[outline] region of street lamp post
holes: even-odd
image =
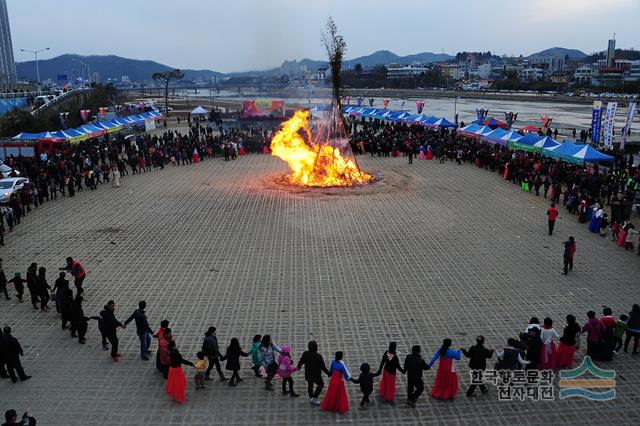
[[[38,58],[38,54],[44,51],[50,50],[50,48],[48,47],[35,51],[24,49],[20,49],[21,51],[29,53],[33,53],[35,55],[35,59],[37,75],[38,85],[40,89],[41,83],[41,82],[39,70]]]

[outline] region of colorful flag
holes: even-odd
[[[373,107],[375,100],[374,98],[370,98],[369,101],[370,107]]]
[[[544,135],[550,127],[551,123],[553,119],[547,115],[543,116],[545,117],[540,117],[541,123],[541,128]]]
[[[594,101],[593,105],[592,116],[592,127],[591,125],[592,134],[591,139],[593,143],[598,144],[600,141],[601,126],[602,112],[602,101]]]
[[[603,143],[605,147],[611,148],[613,145],[613,137],[614,127],[615,115],[617,108],[617,102],[608,102],[607,106],[605,118],[603,137]]]
[[[511,129],[512,126],[517,120],[518,113],[508,112],[510,113],[504,112],[505,116],[505,119],[508,129]]]
[[[481,109],[476,109],[477,119],[477,121],[483,121],[486,117],[488,114],[489,109],[479,108]]]
[[[622,132],[621,139],[620,150],[624,149],[624,144],[625,146],[626,139],[630,134],[632,123],[636,110],[636,102],[629,103],[627,120]]]
[[[358,97],[356,98],[357,104],[359,107],[362,106],[364,99],[363,97]]]
[[[90,111],[91,110],[80,110],[80,114],[83,121],[86,122],[87,122]]]
[[[425,102],[423,101],[416,101],[417,113],[420,114],[421,114],[425,105]]]
[[[386,110],[387,108],[389,103],[389,99],[385,98],[384,100],[383,98],[383,106]]]

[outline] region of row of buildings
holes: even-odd
[[[615,59],[615,40],[611,39],[609,43],[605,58],[588,64],[581,58],[571,58],[567,55],[555,54],[511,58],[494,56],[481,62],[476,60],[474,54],[468,54],[466,60],[432,64],[391,64],[387,66],[387,77],[391,79],[408,78],[415,78],[426,74],[431,71],[436,70],[445,80],[453,82],[460,81],[486,81],[515,78],[523,82],[548,81],[563,84],[572,83],[579,86],[612,87],[620,87],[627,83],[633,83],[640,82],[640,60]]]

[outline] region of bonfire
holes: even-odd
[[[327,25],[327,31],[323,38],[323,43],[327,51],[332,72],[333,92],[333,101],[327,119],[323,120],[313,133],[309,128],[309,111],[296,111],[293,117],[282,124],[282,128],[273,136],[270,147],[272,155],[276,156],[287,162],[292,172],[287,177],[290,184],[317,187],[339,187],[361,185],[373,181],[373,176],[361,171],[350,145],[341,110],[340,99],[340,74],[342,59],[347,45],[338,33],[334,21],[330,18]]]

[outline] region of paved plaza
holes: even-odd
[[[126,177],[121,188],[104,187],[40,207],[6,238],[8,244],[1,251],[7,276],[26,269],[32,261],[47,267],[51,286],[67,255],[82,260],[87,268],[85,314],[96,316],[108,299],[116,300],[116,317],[123,322],[144,298],[152,329],[167,317],[182,355],[193,360],[208,326],[217,326],[221,350],[236,336],[247,351],[253,335],[270,333],[277,344],[291,344],[296,362],[310,339],[316,339],[328,365],[335,351],[344,350],[346,364],[354,375],[364,360],[376,368],[389,341],[397,341],[402,361],[413,344],[420,344],[428,360],[446,336],[458,347],[472,346],[478,333],[485,335],[489,347],[502,347],[526,327],[530,316],[551,317],[561,333],[565,315],[572,312],[582,325],[588,310],[611,306],[616,316],[640,301],[640,258],[589,232],[562,208],[554,237],[546,233],[546,200],[526,193],[492,173],[467,165],[418,160],[410,167],[404,158],[358,157],[361,167],[382,179],[371,187],[341,190],[291,189],[277,183],[287,167],[279,159],[253,154],[231,162],[216,160]],[[469,381],[466,359],[457,363],[461,381],[459,396],[454,402],[440,402],[427,396],[436,370],[425,372],[426,391],[414,409],[404,404],[406,379],[399,376],[396,405],[375,403],[368,411],[356,410],[360,395],[358,385],[346,384],[352,409],[343,416],[323,412],[308,403],[303,373],[294,376],[298,399],[281,396],[279,382],[274,393],[265,392],[263,382],[253,377],[248,358],[242,361],[241,376],[245,379],[236,389],[211,381],[206,390],[194,391],[191,367],[187,367],[187,403],[178,406],[164,392],[164,381],[152,363],[139,360],[139,343],[133,323],[120,333],[122,361],[115,364],[101,348],[96,322],[91,320],[85,346],[61,330],[57,314],[33,311],[29,303],[0,300],[0,324],[11,324],[26,353],[22,363],[33,379],[24,383],[0,382],[1,408],[32,412],[42,425],[136,425],[275,424],[298,425],[337,423],[406,425],[431,423],[454,424],[632,424],[639,419],[640,357],[622,354],[603,367],[616,370],[616,400],[607,403],[576,399],[548,402],[499,402],[496,391],[469,400],[463,393]],[[562,276],[562,242],[571,234],[577,241],[575,269],[568,277]]]

